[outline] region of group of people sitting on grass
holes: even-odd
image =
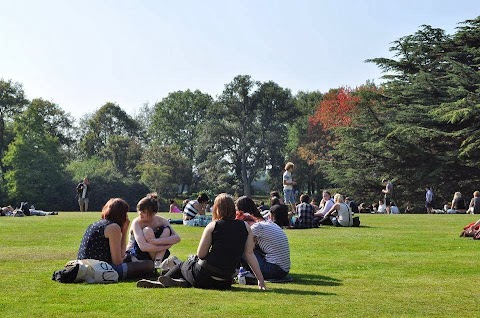
[[[473,191],[473,197],[470,201],[469,205],[467,207],[465,200],[460,192],[455,192],[452,200],[450,204],[445,204],[444,210],[449,214],[465,213],[472,214],[480,214],[480,191]]]
[[[295,229],[300,229],[318,227],[321,225],[330,225],[342,227],[349,227],[354,226],[354,212],[352,206],[358,213],[358,208],[354,202],[349,200],[342,195],[337,193],[333,198],[329,191],[323,191],[322,198],[318,206],[315,200],[310,201],[310,197],[306,194],[300,195],[300,203],[294,206],[294,210],[289,210],[290,206],[283,203],[277,191],[271,193],[271,206],[269,210],[262,211],[261,214],[265,219],[271,219],[281,227]]]
[[[184,262],[177,264],[155,281],[143,279],[137,282],[137,287],[189,287],[227,289],[231,287],[234,277],[240,266],[250,270],[255,276],[259,289],[265,289],[265,279],[284,279],[290,271],[290,251],[287,237],[282,228],[275,223],[275,215],[268,221],[263,218],[252,199],[246,196],[241,197],[235,201],[232,196],[224,193],[216,196],[212,210],[212,221],[206,225],[199,243],[196,254]],[[154,271],[154,262],[164,261],[170,255],[169,248],[181,241],[180,237],[174,230],[167,219],[157,215],[158,199],[156,194],[150,193],[137,203],[137,217],[130,223],[128,216],[129,206],[123,199],[117,198],[110,199],[102,209],[102,219],[88,226],[81,242],[77,257],[79,259],[96,259],[110,263],[119,275],[119,279],[142,277],[152,275]],[[209,199],[202,196],[190,202],[184,208],[190,211],[203,209]],[[184,221],[193,220],[194,214],[190,218]]]
[[[300,203],[291,205],[284,204],[277,191],[272,191],[269,210],[263,203],[255,209],[259,219],[269,220],[281,227],[291,229],[297,228],[299,229],[317,227],[321,225],[331,225],[345,227],[354,226],[354,213],[358,212],[358,208],[354,202],[344,198],[342,194],[337,194],[332,198],[330,192],[326,191],[323,192],[323,197],[318,207],[315,201],[310,202],[310,197],[306,194],[300,195]],[[199,219],[205,218],[205,208],[209,200],[207,195],[202,194],[195,200],[191,200],[184,206],[183,215],[183,224],[189,226],[196,225],[195,221]]]
[[[443,206],[443,209],[434,209],[433,190],[429,187],[427,187],[426,196],[426,202],[425,206],[428,214],[433,213],[461,214],[480,214],[480,191],[473,191],[473,196],[469,202],[463,197],[462,193],[458,191],[454,193],[452,200],[450,202],[446,202]]]

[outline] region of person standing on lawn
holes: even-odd
[[[434,195],[433,191],[430,186],[426,186],[426,193],[425,195],[426,199],[426,203],[425,203],[427,214],[431,214],[433,210],[433,205]]]
[[[81,212],[86,211],[88,211],[90,184],[89,180],[86,176],[81,183],[79,183],[76,188],[77,192],[78,198],[79,207]]]
[[[383,179],[381,183],[385,185],[385,187],[382,191],[382,192],[384,195],[384,202],[386,206],[386,214],[390,214],[391,212],[391,203],[393,199],[393,184],[386,179]]]
[[[286,204],[290,206],[290,211],[288,212],[295,213],[295,197],[293,187],[296,183],[297,182],[293,181],[292,172],[294,168],[294,164],[292,162],[288,162],[285,166],[285,171],[283,174],[283,188],[285,205]]]

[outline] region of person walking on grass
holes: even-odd
[[[297,182],[293,181],[292,172],[294,168],[294,164],[292,162],[288,162],[285,166],[285,171],[283,174],[283,186],[284,198],[285,204],[289,205],[290,209],[290,212],[295,213],[295,197],[293,189],[293,187],[296,183]]]

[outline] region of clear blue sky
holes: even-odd
[[[381,72],[375,65],[364,63],[365,59],[377,57],[393,57],[388,49],[392,41],[415,32],[424,23],[453,33],[457,23],[480,15],[480,0],[427,0],[383,1],[379,0],[293,1],[256,0],[228,1],[195,1],[57,0],[0,0],[0,78],[21,82],[29,99],[40,97],[52,101],[77,118],[93,112],[108,101],[115,102],[132,116],[145,103],[153,104],[176,90],[197,89],[216,97],[236,75],[247,74],[260,81],[272,80],[293,92],[319,90],[323,92],[339,86],[357,86],[371,79],[379,84]]]

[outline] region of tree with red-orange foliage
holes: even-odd
[[[334,148],[338,141],[338,139],[333,132],[333,128],[344,127],[352,125],[354,115],[357,109],[357,105],[360,100],[359,97],[354,95],[352,90],[348,88],[331,89],[327,94],[324,95],[323,99],[318,105],[314,114],[308,118],[308,130],[305,142],[298,149],[298,153],[301,158],[307,161],[308,164],[313,164],[321,160],[331,160],[330,150]]]
[[[326,94],[324,95],[324,99],[320,103],[314,115],[309,118],[309,127],[314,127],[320,124],[324,130],[329,130],[334,128],[350,126],[352,123],[352,118],[355,112],[357,105],[360,100],[361,99],[353,94],[354,91],[349,88],[343,88],[331,90]]]

